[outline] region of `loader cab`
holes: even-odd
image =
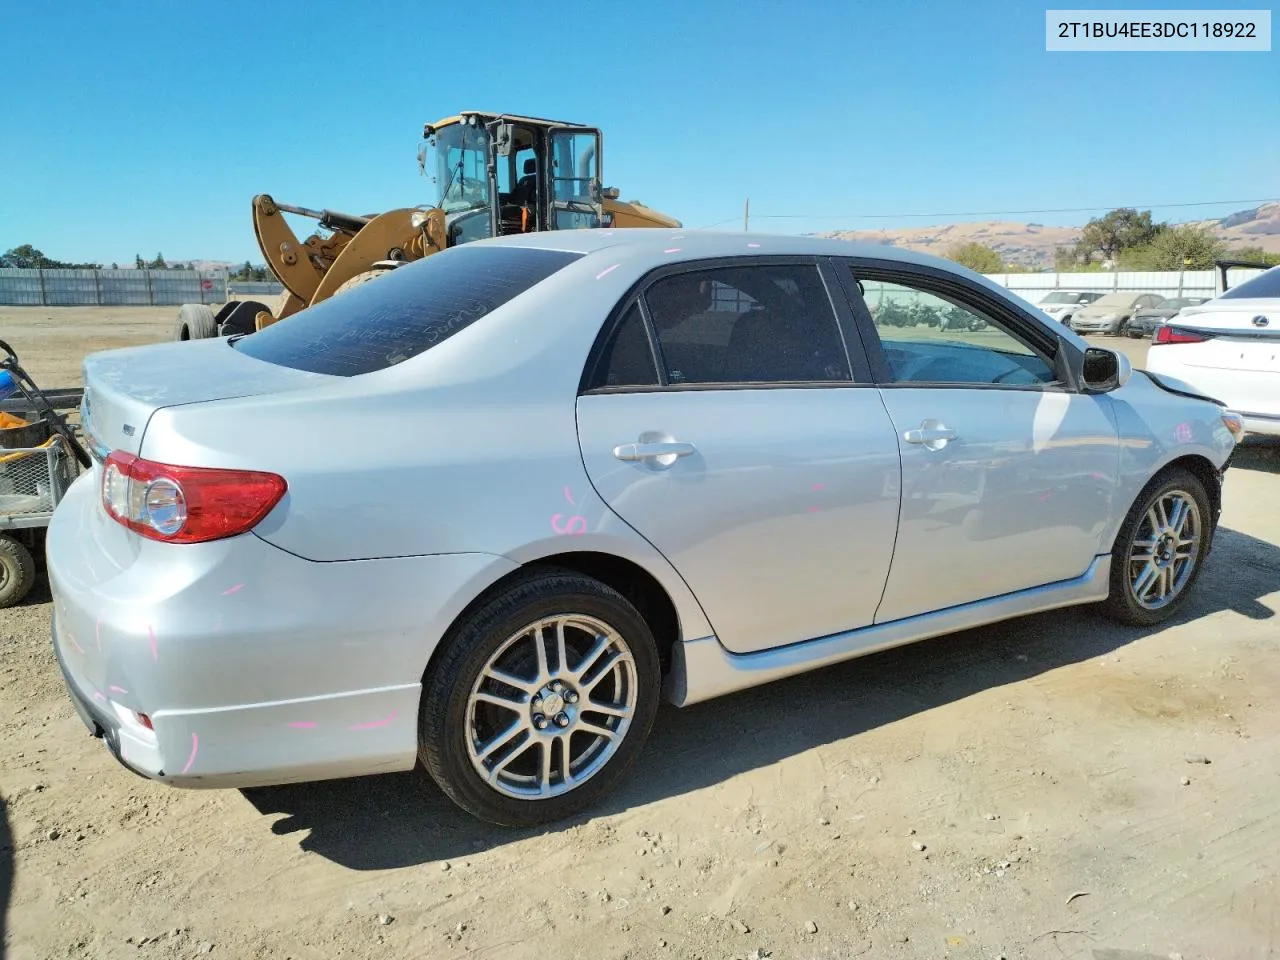
[[[608,225],[602,201],[608,192],[601,187],[601,135],[599,129],[542,119],[503,115],[466,113],[424,128],[424,146],[420,154],[420,167],[434,179],[437,192],[434,202],[444,213],[449,246],[487,237],[557,229],[581,229]]]

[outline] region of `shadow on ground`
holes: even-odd
[[[5,957],[7,940],[6,925],[8,906],[12,891],[14,875],[14,840],[7,816],[4,802],[0,799],[0,960]]]
[[[664,707],[648,744],[624,785],[590,814],[596,817],[688,793],[823,744],[849,739],[863,732],[995,687],[1016,683],[1063,666],[1104,655],[1143,636],[1142,630],[1116,626],[1088,608],[1042,614],[929,640],[841,664],[683,709]],[[458,857],[533,835],[562,829],[572,823],[534,830],[507,830],[480,823],[454,806],[418,772],[243,791],[262,814],[287,814],[271,825],[277,835],[306,831],[301,846],[352,870],[384,869]],[[1187,622],[1227,609],[1256,621],[1276,616],[1261,600],[1280,585],[1280,547],[1223,527],[1190,602],[1173,622]]]

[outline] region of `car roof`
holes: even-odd
[[[483,239],[471,242],[467,246],[516,246],[570,252],[587,255],[606,250],[662,260],[677,252],[685,259],[774,254],[806,256],[833,256],[882,259],[969,273],[973,272],[953,261],[900,247],[811,236],[746,232],[634,227],[618,228],[570,229]]]

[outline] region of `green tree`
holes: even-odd
[[[94,263],[79,263],[58,261],[48,257],[41,251],[30,244],[25,244],[10,249],[0,256],[0,267],[31,269],[98,269],[102,265]]]
[[[1202,270],[1213,268],[1214,262],[1225,254],[1225,243],[1206,228],[1192,225],[1168,226],[1159,232],[1148,244],[1122,251],[1119,256],[1119,265],[1126,270],[1172,271],[1184,269]]]
[[[1079,262],[1088,263],[1099,253],[1104,260],[1116,260],[1120,253],[1131,248],[1142,247],[1152,243],[1158,234],[1166,228],[1166,224],[1153,222],[1150,210],[1140,212],[1133,208],[1118,208],[1098,218],[1091,219],[1083,229],[1080,240],[1076,243],[1075,256]]]
[[[167,265],[162,253],[157,253],[156,257],[147,264],[147,268],[161,270],[166,269]]]
[[[1259,246],[1253,245],[1228,250],[1223,258],[1249,261],[1273,266],[1280,265],[1280,253],[1269,253]]]
[[[947,258],[980,273],[988,274],[1002,272],[1004,268],[1004,263],[999,253],[991,247],[971,240],[971,242],[954,244],[946,253]]]
[[[141,254],[135,254],[135,269],[146,269],[147,265],[146,263],[140,255]]]
[[[119,269],[119,267],[118,263],[114,262],[111,265],[111,269],[115,270]]]

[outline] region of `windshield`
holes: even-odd
[[[1135,299],[1139,295],[1131,293],[1111,293],[1093,302],[1092,306],[1101,308],[1129,306]]]
[[[1271,298],[1280,297],[1280,266],[1277,266],[1223,293],[1221,298]]]
[[[487,171],[487,160],[489,149],[489,135],[484,127],[457,123],[439,129],[427,142],[428,166],[437,190],[436,205],[448,213],[489,206],[490,198]]]
[[[1062,291],[1050,293],[1039,302],[1042,304],[1071,304],[1077,301],[1078,295]]]

